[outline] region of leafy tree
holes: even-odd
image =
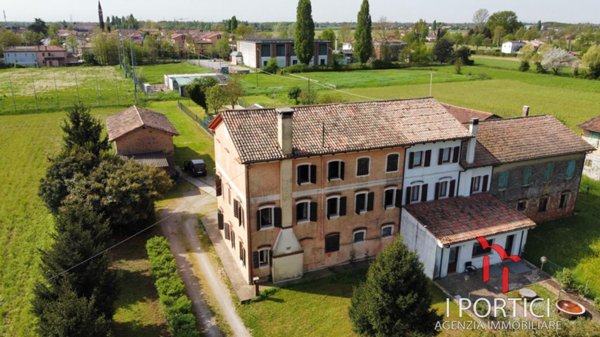
[[[87,175],[98,165],[99,161],[98,157],[84,149],[74,147],[67,150],[63,150],[57,157],[50,159],[50,165],[47,170],[45,177],[41,180],[39,190],[39,195],[51,212],[56,214],[63,201],[68,194],[73,183],[75,175]]]
[[[588,50],[583,56],[582,60],[584,65],[588,67],[589,71],[589,77],[595,79],[600,78],[600,45],[594,45],[588,49]]]
[[[222,59],[228,59],[231,53],[231,49],[229,45],[229,35],[230,34],[226,33],[215,43],[212,53],[213,55]]]
[[[494,13],[490,16],[487,22],[487,27],[493,32],[497,27],[503,27],[506,33],[514,33],[524,25],[520,21],[519,23],[516,13],[512,11],[503,11]]]
[[[159,55],[159,51],[160,45],[155,36],[149,34],[144,37],[142,49],[144,54],[145,63],[150,64],[156,63],[158,59]]]
[[[243,96],[244,92],[242,85],[238,76],[232,76],[227,84],[222,88],[227,99],[231,103],[232,109],[235,109],[235,106],[238,102],[240,97]]]
[[[352,28],[350,25],[346,24],[342,24],[339,29],[338,33],[340,40],[342,44],[346,42],[352,42],[353,37],[352,34]]]
[[[372,22],[370,14],[369,4],[368,0],[363,0],[361,6],[360,10],[358,13],[357,22],[354,39],[355,40],[354,47],[354,52],[361,63],[366,63],[373,54],[372,29]]]
[[[79,205],[85,203],[91,204],[95,213],[101,215],[103,219],[107,219],[112,231],[116,233],[132,233],[144,228],[155,219],[155,209],[154,202],[164,194],[172,186],[172,182],[163,170],[144,166],[132,160],[124,160],[118,157],[109,157],[104,160],[86,177],[76,177],[69,194],[62,203],[66,205]]]
[[[240,24],[234,31],[235,34],[239,37],[243,39],[247,39],[255,35],[255,27],[244,24]]]
[[[355,288],[349,311],[349,315],[353,323],[355,331],[364,336],[402,336],[422,334],[431,334],[435,332],[435,323],[441,318],[430,307],[432,299],[428,289],[429,281],[423,271],[423,266],[419,261],[415,253],[409,251],[400,238],[396,240],[382,251],[370,267],[365,281]]]
[[[33,46],[40,45],[41,41],[42,38],[43,40],[43,35],[42,33],[38,33],[28,30],[21,34],[21,37],[24,44],[28,46]]]
[[[541,63],[542,67],[547,70],[551,70],[554,74],[558,74],[561,68],[565,67],[574,66],[577,62],[577,58],[565,50],[558,48],[552,48],[544,53]]]
[[[299,87],[293,87],[289,90],[288,94],[288,98],[294,100],[294,101],[297,106],[299,104],[299,100],[302,92],[302,89]]]
[[[102,125],[100,121],[92,116],[89,109],[81,103],[77,103],[67,111],[67,119],[63,121],[62,129],[64,133],[63,140],[63,149],[70,150],[77,147],[88,150],[97,157],[101,152],[109,149],[108,139],[102,136]]]
[[[441,63],[447,63],[452,61],[454,55],[453,50],[453,46],[451,42],[444,38],[437,40],[433,48],[433,55],[434,59]]]
[[[495,26],[493,37],[493,42],[496,46],[500,46],[502,44],[506,31],[504,27],[502,26],[497,26],[496,28]]]
[[[429,34],[429,29],[427,24],[425,20],[421,19],[413,25],[413,32],[414,32],[416,36],[416,40],[419,42],[425,42],[427,37]]]
[[[227,32],[229,32],[230,33],[235,31],[238,27],[238,22],[236,16],[232,16],[232,17],[227,23]]]
[[[297,16],[294,39],[294,49],[297,57],[300,63],[308,65],[312,59],[314,54],[314,23],[312,17],[312,8],[310,0],[299,0],[297,8]]]
[[[462,75],[462,68],[463,62],[462,58],[458,57],[457,57],[454,62],[455,69],[455,73],[460,75],[461,73]]]
[[[276,74],[279,69],[279,65],[278,67],[277,59],[275,57],[271,57],[267,63],[267,65],[262,68],[264,72],[272,74]]]
[[[473,65],[474,61],[470,59],[471,54],[471,50],[468,46],[463,46],[456,51],[455,55],[457,59],[461,59],[462,63],[461,65]]]
[[[334,31],[332,29],[328,28],[328,29],[323,30],[321,34],[320,35],[320,39],[326,40],[331,42],[334,47],[334,49],[338,47],[336,45],[335,47],[336,39],[336,35]]]
[[[19,36],[11,30],[0,28],[0,53],[3,53],[4,49],[15,46],[20,45],[22,42],[20,36]]]
[[[92,49],[96,61],[101,65],[114,65],[119,64],[119,43],[117,35],[113,32],[112,34],[100,32],[97,32],[92,35],[91,39]],[[129,48],[126,49],[129,51]]]
[[[35,287],[34,309],[36,313],[43,313],[49,299],[55,298],[60,290],[61,282],[66,283],[78,297],[84,297],[91,300],[95,298],[95,306],[106,319],[111,319],[114,312],[114,301],[116,297],[116,277],[114,271],[109,270],[110,261],[107,254],[100,255],[82,264],[85,259],[93,257],[107,248],[111,239],[111,231],[108,223],[84,198],[61,208],[56,221],[56,232],[53,236],[54,242],[50,249],[42,252],[41,257],[42,262],[41,267],[44,282],[38,282]]]
[[[48,27],[45,22],[41,19],[36,17],[34,22],[28,26],[28,30],[29,30],[38,34],[41,34],[46,35],[48,31]]]
[[[199,78],[192,81],[192,83],[185,87],[186,94],[190,97],[190,99],[200,106],[206,110],[208,109],[206,101],[206,94],[208,89],[218,84],[217,80],[212,77],[208,76],[204,76]]]
[[[209,115],[213,115],[217,114],[222,107],[228,102],[228,98],[221,86],[217,85],[212,87],[207,90],[206,96],[206,100],[208,109],[207,111]]]
[[[78,296],[69,286],[66,282],[61,282],[54,293],[48,294],[44,301],[44,306],[38,305],[34,310],[39,320],[37,331],[40,337],[61,337],[65,336],[74,337],[105,337],[110,336],[111,325],[110,320],[97,311],[95,298],[87,298],[83,296]]]
[[[476,32],[481,33],[486,25],[489,17],[489,13],[487,9],[479,9],[474,13],[473,18],[473,22],[475,25]]]

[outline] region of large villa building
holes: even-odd
[[[375,256],[400,233],[409,248],[417,251],[428,276],[435,278],[462,271],[469,265],[481,267],[482,256],[488,253],[479,247],[476,238],[483,235],[490,241],[504,245],[514,254],[521,255],[526,243],[527,231],[536,225],[534,220],[546,220],[572,214],[584,159],[592,147],[551,116],[541,116],[502,120],[495,118],[480,122],[476,117],[465,123],[454,116],[458,113],[464,120],[468,110],[449,109],[431,98],[322,105],[289,108],[224,111],[209,125],[215,134],[216,185],[219,209],[218,225],[248,284],[256,277],[279,282],[302,277],[304,273]]]

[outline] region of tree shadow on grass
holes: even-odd
[[[113,322],[113,332],[115,337],[148,337],[169,336],[166,324],[158,325],[147,325],[142,323],[138,321],[132,321],[130,322]]]

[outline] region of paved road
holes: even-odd
[[[162,228],[171,245],[171,249],[177,257],[177,264],[199,319],[206,334],[211,337],[222,335],[215,324],[215,319],[207,308],[204,291],[209,292],[216,301],[220,311],[228,324],[234,336],[247,337],[251,336],[235,309],[228,290],[221,279],[199,241],[196,229],[198,225],[198,213],[205,213],[216,212],[216,200],[214,196],[214,190],[211,186],[192,178],[186,177],[186,180],[192,179],[190,182],[199,187],[199,192],[183,196],[172,203],[169,208],[161,212],[161,217],[170,217],[162,223]],[[202,273],[202,278],[207,284],[207,289],[203,289],[198,283],[197,272]]]

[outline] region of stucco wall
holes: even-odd
[[[424,271],[427,276],[433,279],[437,274],[437,268],[436,264],[440,264],[437,260],[441,249],[438,245],[434,236],[422,227],[412,215],[403,209],[402,211],[401,224],[401,233],[404,244],[411,250],[417,253],[419,260],[424,264]]]
[[[474,177],[487,175],[489,177],[487,186],[486,187],[486,191],[490,190],[493,169],[490,165],[486,167],[476,168],[466,170],[460,173],[460,180],[458,196],[463,196],[468,196],[467,197],[471,195],[471,179]],[[483,184],[483,179],[481,183]]]
[[[587,155],[586,158],[583,173],[587,176],[595,180],[600,180],[600,134],[587,131],[584,130],[584,134],[583,139],[596,148],[594,152]]]

